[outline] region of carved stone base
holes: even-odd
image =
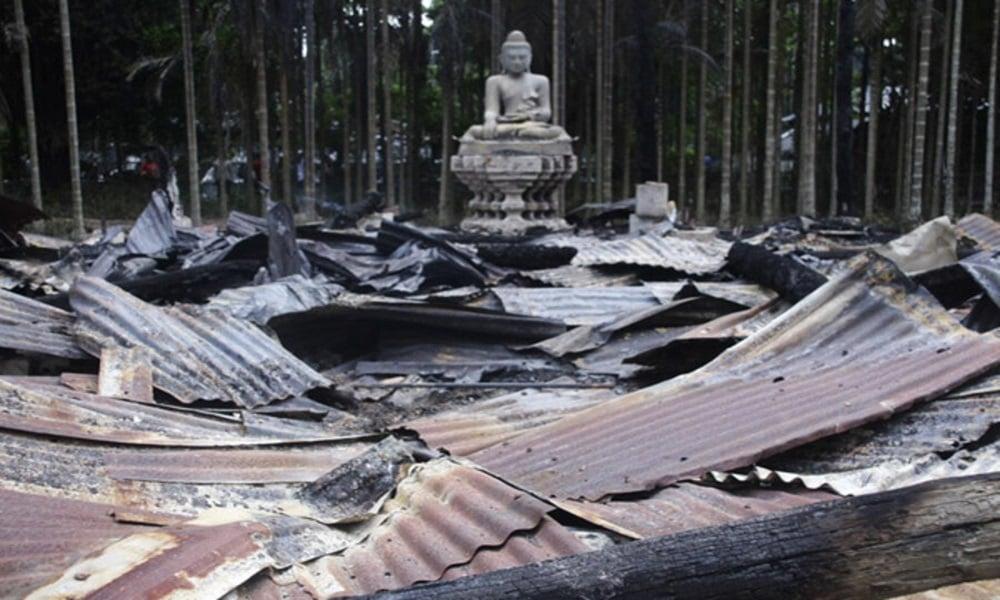
[[[558,214],[558,209],[552,197],[556,189],[572,177],[577,169],[577,160],[567,142],[512,142],[508,141],[491,148],[490,143],[478,142],[472,147],[461,147],[458,154],[451,158],[451,170],[474,194],[461,225],[462,230],[486,233],[510,235],[522,234],[531,229],[562,230],[570,227]]]

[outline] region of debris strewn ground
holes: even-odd
[[[6,532],[0,570],[3,594],[10,597],[328,598],[389,592],[599,551],[619,562],[642,551],[616,550],[643,540],[676,546],[683,535],[703,546],[732,532],[785,524],[854,507],[877,514],[869,495],[883,493],[887,506],[928,503],[975,475],[992,485],[1000,466],[1000,251],[1000,225],[984,215],[932,221],[909,232],[886,232],[847,218],[821,222],[799,217],[742,235],[668,225],[632,235],[607,226],[511,239],[478,236],[394,222],[390,216],[342,214],[333,222],[296,224],[289,208],[276,204],[264,219],[234,212],[223,225],[193,228],[178,219],[169,198],[157,193],[132,228],[113,227],[74,245],[20,230],[37,215],[27,212],[0,231],[0,525]],[[873,598],[1000,576],[1000,565],[978,562],[899,538],[900,565],[943,559],[942,569],[886,584]],[[981,552],[995,551],[1000,541],[977,524]],[[691,563],[690,576],[713,577],[706,563]],[[953,589],[980,593],[996,586],[984,581]]]

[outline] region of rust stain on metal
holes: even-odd
[[[147,354],[142,348],[136,347],[130,348],[111,347],[102,349],[100,359],[100,370],[98,378],[98,395],[129,400],[149,404],[153,404],[153,390],[152,371]]]
[[[199,447],[242,446],[268,444],[300,443],[361,437],[358,433],[329,428],[319,423],[297,422],[255,415],[252,423],[210,417],[77,392],[59,385],[29,384],[21,380],[0,377],[0,427],[31,433],[86,440],[157,446]]]
[[[151,527],[121,522],[114,517],[122,508],[112,505],[64,499],[0,489],[0,593],[6,597],[22,597],[32,590],[55,578],[76,561],[117,539],[139,532],[149,531]],[[135,517],[150,521],[156,519],[162,522],[171,520],[171,516],[135,510]]]
[[[887,260],[869,253],[851,261],[846,270],[753,336],[736,345],[699,371],[607,402],[473,454],[470,458],[508,479],[553,497],[595,500],[611,494],[646,490],[703,474],[748,465],[764,457],[889,415],[943,394],[1000,363],[1000,339],[992,335],[979,335],[960,326],[935,300],[905,277]]]

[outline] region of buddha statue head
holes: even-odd
[[[532,49],[524,34],[521,31],[515,30],[509,33],[505,41],[502,45],[499,58],[503,73],[512,76],[517,77],[525,73],[530,71],[532,56]]]

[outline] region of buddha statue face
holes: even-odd
[[[505,44],[500,55],[500,62],[504,73],[514,76],[519,76],[526,72],[530,71],[532,56],[531,47],[527,44],[518,43],[516,44]]]

